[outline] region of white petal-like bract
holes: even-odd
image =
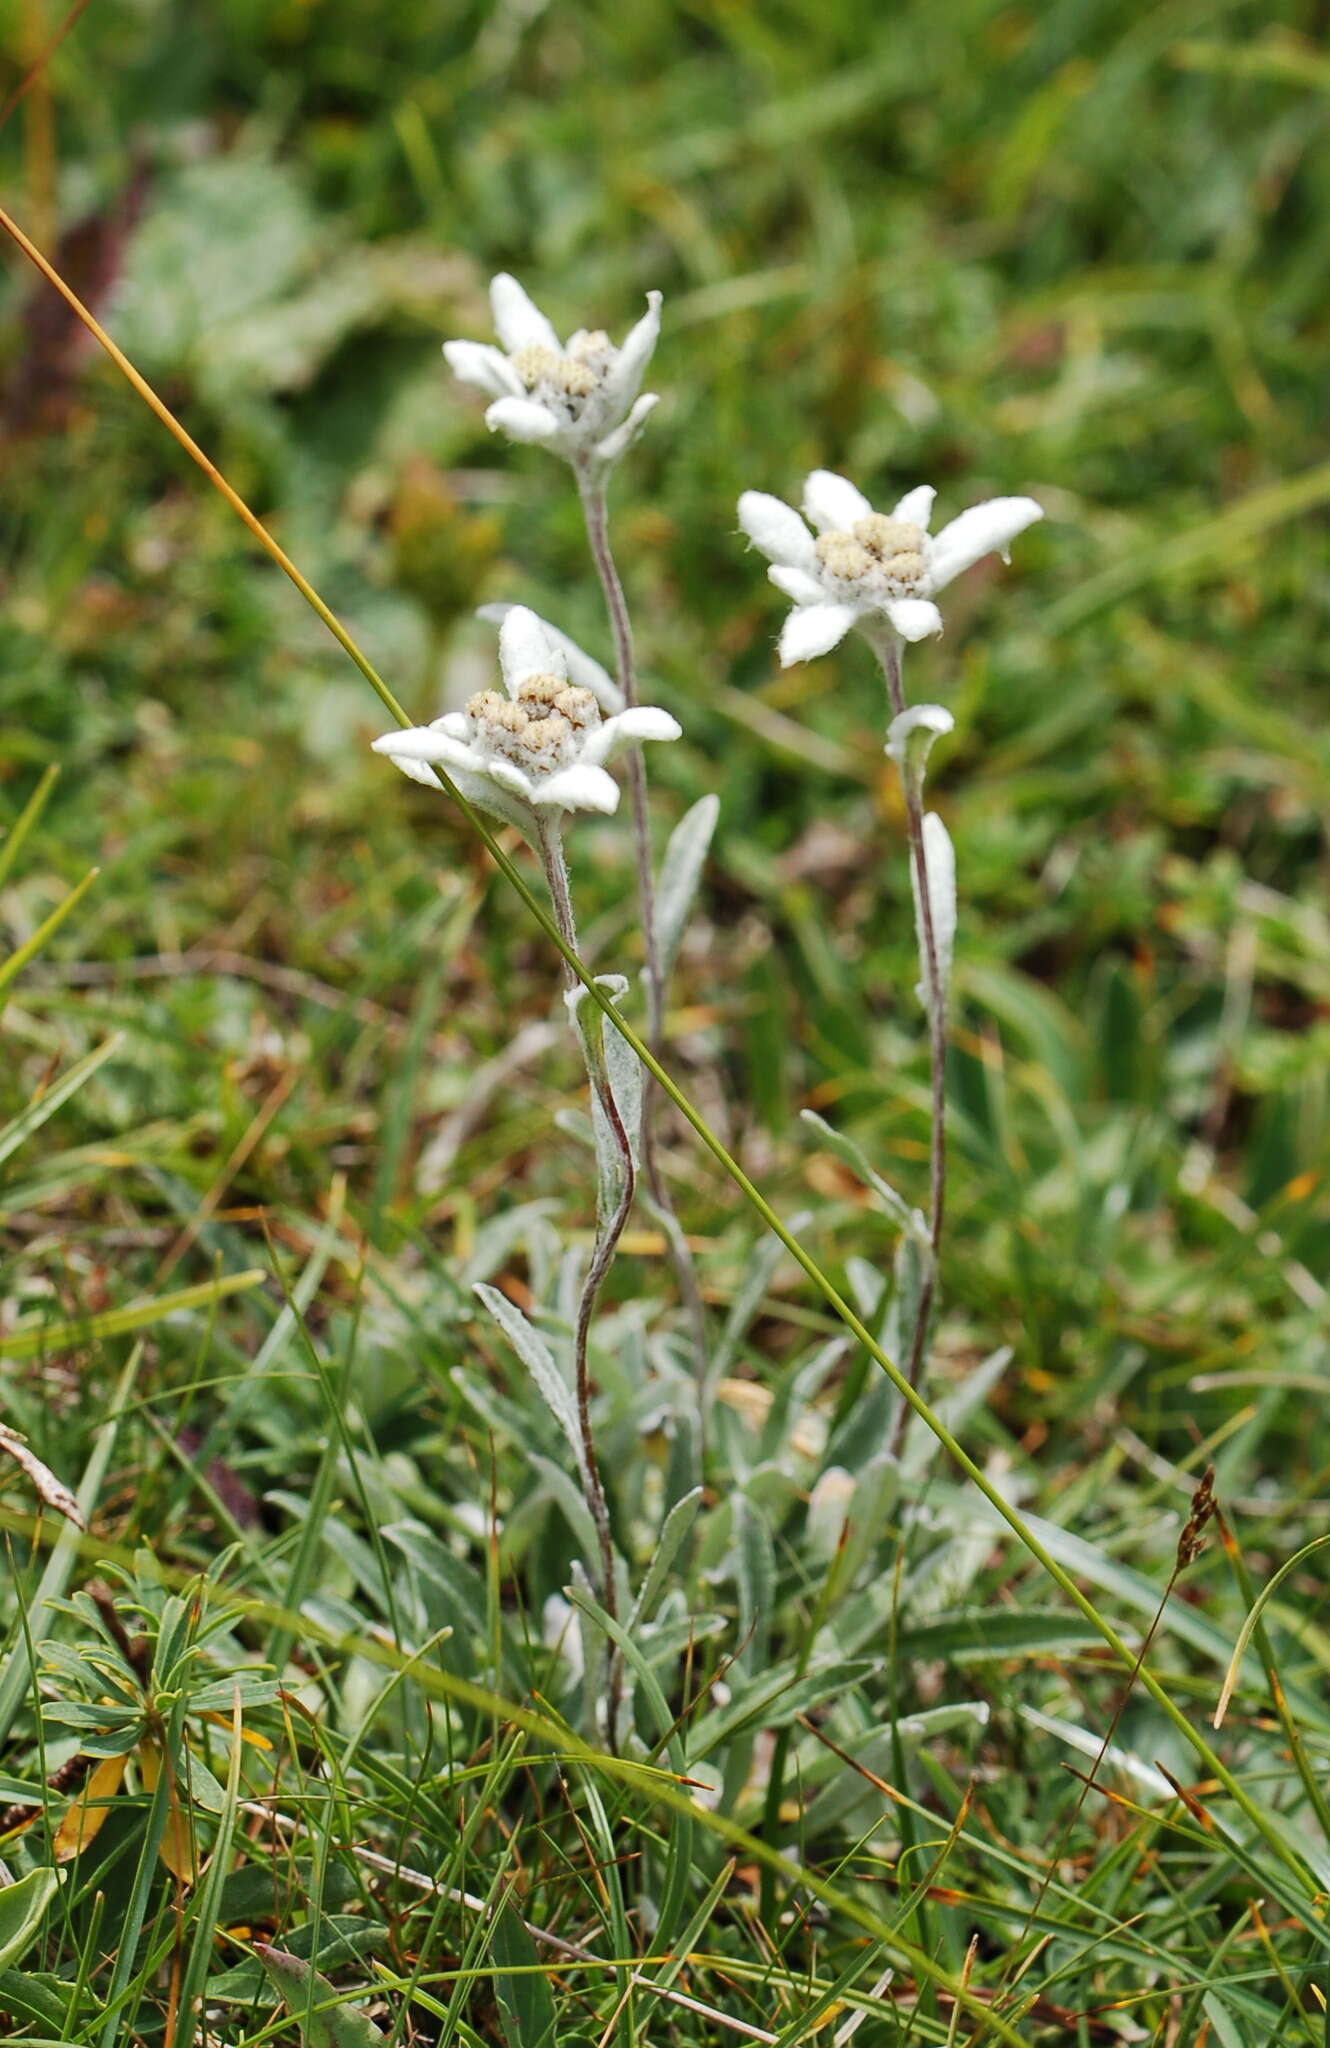
[[[798,605],[804,606],[823,602],[826,595],[816,577],[803,568],[777,563],[770,566],[767,573],[771,583]]]
[[[491,281],[490,296],[495,329],[505,350],[511,353],[536,345],[560,353],[561,344],[553,326],[535,305],[518,281],[509,274],[499,273]]]
[[[515,604],[506,614],[500,630],[499,655],[503,679],[510,695],[515,695],[519,683],[526,676],[543,673],[567,675],[567,663],[562,648],[557,645],[536,613],[527,607]]]
[[[855,622],[857,614],[853,606],[825,601],[816,605],[798,607],[789,614],[777,645],[782,667],[823,655],[836,646]]]
[[[440,764],[461,796],[515,825],[534,845],[540,841],[540,816],[580,810],[610,813],[617,809],[621,792],[603,765],[626,746],[680,738],[681,728],[672,715],[656,706],[636,706],[602,719],[595,705],[596,691],[584,677],[595,676],[607,691],[615,691],[604,671],[526,606],[486,607],[500,618],[500,662],[506,698],[492,691],[476,692],[464,712],[450,712],[430,725],[382,735],[373,746],[416,780],[437,782],[428,763]]]
[[[1030,497],[1006,497],[986,501],[967,510],[941,529],[930,545],[928,556],[928,588],[938,591],[985,554],[995,551],[1003,554],[1017,535],[1043,517],[1042,507]]]
[[[453,374],[461,381],[480,389],[494,399],[508,396],[520,399],[524,390],[521,381],[504,353],[491,345],[465,340],[453,340],[443,343],[443,353]]]
[[[578,762],[548,777],[538,790],[536,801],[572,810],[592,810],[607,814],[613,813],[617,808],[620,796],[619,786],[604,769],[593,764]]]
[[[883,607],[894,629],[905,641],[913,643],[942,632],[943,624],[940,612],[930,600],[917,598],[888,599]]]
[[[813,571],[817,561],[813,540],[804,522],[792,507],[770,494],[756,491],[745,491],[738,501],[738,518],[742,530],[769,560],[778,564]]]
[[[639,438],[649,416],[659,402],[659,395],[653,392],[639,395],[622,423],[597,443],[596,454],[600,461],[607,464],[618,460]]]
[[[560,422],[550,409],[529,398],[503,397],[489,407],[485,415],[486,426],[492,431],[502,431],[515,441],[530,443],[548,442],[559,434]]]
[[[933,486],[921,485],[913,489],[899,500],[891,515],[894,520],[914,524],[927,534],[931,518],[932,508],[937,493]]]
[[[806,478],[803,496],[804,514],[819,531],[852,529],[857,521],[870,515],[873,507],[852,482],[837,473],[817,469]]]
[[[935,704],[920,704],[909,707],[892,719],[884,752],[896,763],[903,779],[921,790],[928,757],[935,740],[951,732],[955,726],[952,714],[943,707]]]
[[[681,736],[681,727],[671,714],[652,706],[634,706],[620,712],[589,733],[583,743],[580,759],[597,765],[612,759],[626,746],[647,741],[673,741]]]
[[[657,289],[647,293],[647,311],[627,335],[605,379],[602,395],[607,411],[614,416],[626,413],[636,397],[659,338],[662,295]]]

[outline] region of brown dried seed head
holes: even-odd
[[[523,707],[500,693],[491,691],[484,694],[483,707],[478,714],[478,721],[489,735],[504,733],[520,737],[529,723],[529,715]]]
[[[566,720],[555,711],[546,718],[529,721],[520,736],[520,744],[524,753],[530,756],[535,767],[554,766],[564,754],[571,737],[571,728]]]
[[[580,686],[566,685],[559,693],[555,701],[555,709],[576,731],[600,724],[600,710],[594,695],[590,690]]]
[[[1203,1532],[1217,1509],[1213,1489],[1214,1469],[1211,1465],[1206,1471],[1193,1494],[1190,1505],[1190,1516],[1180,1536],[1177,1548],[1177,1566],[1180,1570],[1191,1564],[1204,1547]]]
[[[566,686],[565,678],[550,672],[537,672],[523,677],[516,687],[516,696],[519,702],[527,705],[553,708]]]

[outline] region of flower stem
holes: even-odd
[[[945,1006],[928,881],[921,794],[917,783],[903,772],[908,835],[919,913],[921,964],[929,1026],[931,1100],[930,1121],[930,1153],[929,1260],[924,1274],[905,1373],[911,1390],[919,1386],[935,1298],[938,1263],[943,1228],[946,1190],[945,1097],[946,1032]],[[885,633],[873,643],[883,669],[893,719],[906,709],[901,667],[900,642],[895,633]],[[892,1434],[891,1451],[899,1456],[911,1410],[903,1403]]]
[[[618,1149],[621,1175],[620,1195],[611,1213],[599,1215],[595,1241],[579,1299],[574,1342],[575,1391],[587,1503],[596,1530],[600,1553],[601,1597],[608,1617],[617,1623],[618,1615],[611,1523],[595,1445],[590,1413],[589,1335],[596,1304],[631,1213],[636,1187],[636,1171],[630,1138],[624,1126],[603,1059],[592,1056],[589,1039],[577,1034],[586,1054],[588,1078]],[[553,822],[540,826],[539,849],[558,930],[571,952],[579,950],[560,824]],[[607,1648],[607,1745],[617,1755],[617,1726],[620,1690],[620,1662],[611,1642]],[[565,961],[564,980],[570,990],[580,985]]]
[[[637,704],[638,696],[634,647],[627,603],[609,539],[606,478],[603,468],[584,463],[575,469],[590,551],[599,578],[613,637],[618,682],[626,709]],[[663,1229],[691,1333],[696,1378],[700,1387],[708,1369],[705,1313],[694,1261],[661,1171],[655,1149],[654,1112],[657,1094],[654,1076],[644,1073],[641,1151],[648,1189]],[[627,762],[644,951],[647,1004],[647,1043],[657,1059],[664,1048],[665,989],[660,957],[645,771],[640,749],[631,749]]]

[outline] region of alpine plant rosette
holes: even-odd
[[[513,605],[502,619],[498,656],[505,690],[488,689],[473,695],[462,712],[450,712],[428,726],[390,731],[373,744],[411,778],[438,787],[431,763],[442,766],[465,800],[516,825],[531,839],[542,822],[557,823],[562,811],[614,812],[621,793],[605,765],[625,748],[651,740],[677,740],[682,730],[671,714],[653,706],[636,706],[605,717],[593,691],[572,679],[566,641],[528,608]]]
[[[444,343],[444,355],[457,378],[481,390],[493,400],[485,414],[486,425],[515,441],[542,444],[575,465],[612,464],[634,443],[658,399],[655,393],[638,394],[659,334],[661,293],[647,294],[648,311],[616,348],[604,331],[579,329],[564,343],[515,278],[501,273],[491,282],[490,297],[500,347],[460,339]]]
[[[942,619],[933,597],[982,556],[996,550],[1006,559],[1011,540],[1044,515],[1037,501],[1027,497],[1000,497],[970,508],[932,536],[928,531],[935,490],[923,485],[907,493],[888,516],[877,512],[848,478],[821,469],[808,476],[803,495],[803,518],[790,506],[768,493],[748,491],[739,500],[740,527],[770,561],[769,579],[795,603],[780,635],[779,652],[783,667],[833,650],[852,627],[869,628],[883,620],[902,640],[914,642],[941,632]]]

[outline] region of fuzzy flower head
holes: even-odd
[[[927,485],[911,490],[888,516],[877,512],[848,479],[827,471],[814,471],[805,482],[802,517],[782,501],[763,492],[746,491],[739,501],[739,521],[746,535],[771,561],[770,580],[795,602],[778,643],[782,666],[828,653],[855,625],[869,630],[883,622],[903,640],[917,641],[942,631],[942,618],[933,600],[936,594],[981,556],[995,550],[1004,555],[1015,536],[1044,515],[1031,497],[1000,497],[971,508],[933,535],[928,532],[935,491]]]
[[[565,343],[515,279],[502,273],[491,281],[491,301],[500,347],[463,340],[445,342],[443,352],[456,377],[491,396],[485,423],[516,441],[541,443],[574,464],[612,464],[633,444],[657,400],[656,393],[638,394],[659,334],[661,293],[648,293],[648,311],[617,348],[603,331],[578,330]]]
[[[533,839],[543,821],[556,824],[564,811],[614,812],[621,792],[605,765],[628,745],[679,738],[681,729],[672,716],[656,707],[638,706],[604,717],[594,691],[571,678],[569,652],[563,638],[525,607],[512,606],[503,618],[498,646],[504,690],[490,689],[473,694],[464,711],[449,713],[428,726],[388,732],[373,744],[411,778],[438,787],[432,764],[439,763],[467,801],[512,823]]]

